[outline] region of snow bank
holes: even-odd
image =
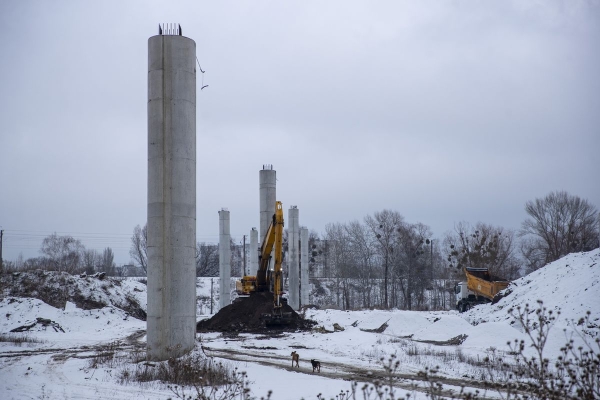
[[[543,301],[544,307],[555,312],[560,311],[560,316],[557,320],[556,327],[563,328],[571,325],[571,321],[577,321],[589,311],[591,312],[590,320],[595,323],[597,329],[600,322],[600,248],[589,252],[570,254],[520,279],[513,281],[505,291],[507,295],[494,305],[481,305],[470,310],[464,314],[465,318],[473,324],[478,324],[486,322],[513,321],[508,312],[509,309],[523,308],[527,303],[532,310],[538,308],[538,300]]]
[[[108,306],[101,309],[85,310],[78,308],[72,303],[67,303],[65,309],[56,308],[37,299],[29,298],[18,298],[11,297],[0,300],[0,309],[3,313],[0,317],[0,333],[7,334],[16,328],[33,325],[30,329],[25,330],[33,336],[45,340],[49,340],[94,342],[111,339],[129,334],[140,329],[145,329],[146,323],[132,317],[126,312],[113,306]],[[38,318],[50,320],[62,329],[55,329],[53,325],[36,324]]]

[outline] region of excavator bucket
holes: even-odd
[[[274,314],[263,314],[263,318],[267,327],[273,327],[284,326],[289,325],[292,321],[291,313],[284,313],[280,315]]]
[[[267,327],[275,327],[289,325],[292,321],[292,312],[283,312],[281,307],[274,307],[272,314],[263,314],[262,319],[264,320]]]

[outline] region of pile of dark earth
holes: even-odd
[[[254,292],[249,297],[239,298],[231,304],[223,308],[211,318],[197,322],[197,332],[208,332],[212,331],[221,332],[230,332],[263,333],[277,331],[287,331],[310,330],[317,323],[311,320],[304,319],[287,304],[283,304],[282,312],[292,314],[288,324],[267,327],[265,321],[262,317],[263,314],[271,314],[273,310],[273,294],[269,292]]]

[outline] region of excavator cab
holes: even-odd
[[[240,297],[246,297],[256,290],[256,276],[250,276],[248,275],[243,277],[238,281],[236,281],[236,291]]]

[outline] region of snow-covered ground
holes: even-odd
[[[560,348],[573,333],[577,321],[589,310],[591,325],[578,327],[589,340],[600,336],[600,249],[586,253],[572,254],[512,283],[507,290],[511,293],[496,304],[479,306],[463,314],[454,311],[440,312],[306,310],[306,317],[318,321],[317,329],[310,332],[298,332],[270,337],[247,334],[224,336],[219,333],[199,334],[197,350],[247,372],[253,396],[259,398],[271,390],[273,399],[315,399],[320,392],[326,400],[351,387],[350,380],[369,380],[369,374],[382,375],[384,363],[393,355],[398,362],[397,397],[411,393],[411,398],[425,399],[425,392],[410,385],[424,386],[422,382],[413,379],[418,371],[438,366],[446,388],[458,390],[457,382],[462,381],[477,386],[477,381],[486,378],[486,370],[477,364],[486,357],[496,357],[507,354],[507,341],[529,340],[522,327],[507,311],[526,304],[535,308],[540,299],[549,310],[561,312],[550,335],[545,355],[551,359],[558,357]],[[94,356],[111,348],[131,353],[143,350],[146,324],[114,305],[94,310],[82,310],[69,301],[63,310],[32,298],[6,297],[0,301],[0,334],[14,338],[26,337],[33,341],[22,343],[0,342],[0,399],[64,398],[69,399],[163,399],[176,397],[164,384],[128,385],[118,383],[120,364],[93,365]],[[206,299],[210,299],[210,279],[198,279],[199,313],[208,313]],[[125,280],[119,288],[138,299],[141,307],[145,308],[143,284]],[[9,333],[15,328],[36,323],[36,318],[51,320],[52,324],[37,323],[26,333]],[[291,368],[291,351],[300,353],[300,368]],[[313,373],[309,359],[321,360],[321,373]],[[582,339],[575,334],[574,338],[579,344]],[[488,392],[487,397],[495,397],[494,392]],[[526,353],[533,350],[527,345]]]

